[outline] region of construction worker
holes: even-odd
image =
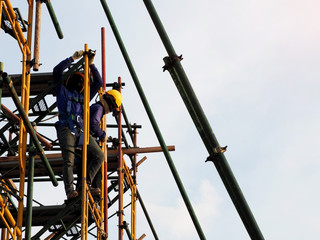
[[[73,174],[75,155],[75,149],[81,145],[81,140],[83,124],[83,106],[84,98],[83,94],[84,86],[84,75],[80,72],[75,72],[64,82],[62,81],[63,71],[71,65],[76,60],[82,57],[82,55],[85,53],[81,50],[75,52],[72,56],[60,62],[53,70],[53,80],[57,85],[55,89],[59,114],[59,119],[55,124],[64,162],[63,165],[63,177],[65,190],[68,200],[72,199],[78,196],[78,192],[74,189],[73,182],[74,179]],[[89,186],[104,160],[104,156],[99,146],[92,136],[89,136],[89,143],[87,146],[88,155],[90,155],[90,164],[89,162],[87,172],[88,174],[87,179]],[[98,71],[93,62],[95,54],[89,54],[89,68],[90,68],[93,80],[90,87],[90,100],[95,96],[102,84],[102,79]]]
[[[106,132],[101,129],[101,121],[103,116],[111,112],[115,113],[119,112],[119,108],[122,102],[122,97],[121,93],[117,90],[113,89],[106,92],[102,95],[100,101],[97,102],[90,106],[90,134],[95,138],[104,144],[106,139]],[[101,192],[101,183],[102,179],[101,168],[100,168],[92,182],[92,187],[90,191],[93,196],[99,196]],[[81,161],[77,160],[77,172],[78,176],[77,189],[81,188],[80,180],[81,178]],[[88,153],[88,165],[91,160],[91,158]],[[101,153],[103,151],[100,149]]]

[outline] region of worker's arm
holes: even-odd
[[[54,83],[56,83],[60,80],[62,79],[63,71],[70,66],[73,61],[74,63],[74,60],[81,58],[82,54],[83,56],[83,51],[81,50],[77,51],[76,51],[73,55],[68,58],[67,58],[59,63],[59,64],[54,67],[53,72],[53,77]]]
[[[90,87],[90,100],[93,99],[93,98],[101,87],[103,83],[101,76],[98,70],[93,63],[91,66],[90,64],[90,68],[93,78],[93,82],[91,86]]]
[[[106,132],[101,129],[100,124],[103,114],[103,107],[98,103],[94,104],[90,107],[90,130],[93,134],[94,137],[98,137],[100,139],[104,139],[106,136]]]

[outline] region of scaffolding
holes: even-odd
[[[92,235],[97,239],[108,239],[109,224],[108,218],[118,215],[118,238],[122,240],[125,231],[129,239],[143,239],[145,234],[138,236],[136,231],[137,201],[140,203],[153,234],[154,239],[159,239],[137,188],[137,168],[146,158],[137,161],[137,153],[163,152],[199,237],[199,239],[206,239],[169,153],[174,150],[174,146],[167,146],[160,131],[123,43],[107,4],[105,0],[100,1],[146,111],[160,145],[159,147],[140,148],[137,144],[137,130],[142,126],[129,123],[123,104],[120,109],[120,114],[114,116],[117,125],[108,124],[105,116],[100,124],[105,131],[112,128],[117,128],[117,138],[109,138],[107,143],[100,143],[106,159],[102,165],[102,187],[101,197],[98,201],[91,195],[86,180],[87,145],[89,140],[89,107],[90,77],[88,60],[89,46],[84,44],[84,57],[74,64],[64,73],[62,81],[68,78],[73,72],[80,71],[84,72],[84,96],[82,170],[82,184],[81,195],[61,205],[47,206],[37,203],[40,206],[34,206],[33,193],[34,184],[38,182],[51,182],[55,187],[62,178],[62,168],[63,160],[60,153],[61,147],[57,140],[37,132],[37,126],[54,129],[54,123],[43,123],[44,118],[57,118],[56,101],[50,104],[46,99],[55,95],[52,73],[39,73],[31,74],[31,68],[37,72],[39,68],[39,56],[41,13],[41,5],[45,2],[59,38],[63,39],[63,35],[49,0],[28,0],[28,21],[23,20],[19,10],[12,7],[9,0],[0,0],[0,20],[1,28],[16,40],[22,55],[22,73],[8,76],[1,62],[0,67],[0,98],[12,98],[16,108],[12,111],[2,104],[0,120],[8,122],[0,129],[0,215],[1,240],[22,239],[24,230],[24,239],[68,239],[88,239],[88,235]],[[180,62],[183,58],[177,55],[150,0],[143,0],[168,54],[164,59],[165,64],[164,69],[169,72],[190,114],[209,154],[207,161],[213,162],[236,208],[251,239],[264,239],[251,211],[223,154],[227,149],[219,145],[184,71]],[[107,84],[105,79],[104,28],[101,29],[103,87],[99,91],[100,96],[109,88],[116,86],[124,87],[120,76],[117,82]],[[35,16],[34,59],[31,58],[31,46],[34,4],[36,8]],[[130,204],[130,230],[124,216],[124,211]],[[123,197],[129,189],[131,197],[129,205],[124,206]],[[118,208],[116,214],[109,214],[108,209],[117,202]],[[31,235],[31,228],[37,226],[41,229],[35,234]],[[27,192],[23,189],[27,180]],[[125,155],[130,162],[130,166],[125,160]],[[19,182],[19,189],[14,183]],[[127,130],[125,135],[123,128]]]

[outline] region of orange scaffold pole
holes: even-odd
[[[14,24],[15,28],[18,32],[17,37],[18,35],[23,47],[22,52],[23,56],[22,63],[22,71],[21,94],[21,102],[24,109],[28,117],[29,107],[30,80],[30,71],[31,67],[29,63],[30,63],[31,59],[31,50],[32,31],[33,13],[33,1],[29,1],[28,16],[28,21],[27,40],[25,41],[21,28],[16,19],[15,13],[14,13],[9,1],[5,0],[7,7],[9,6],[10,10],[9,11],[11,16],[14,17]],[[19,191],[18,215],[17,220],[17,226],[22,228],[23,220],[23,210],[24,206],[23,202],[24,196],[25,174],[26,159],[27,137],[27,132],[24,124],[22,119],[20,119],[20,130],[18,151],[19,157],[20,178]],[[19,240],[22,238],[21,235],[17,237]]]
[[[23,32],[18,21],[17,22],[17,17],[11,4],[9,0],[2,0],[1,3],[1,15],[3,9],[7,16],[12,27],[13,33],[14,34],[19,46],[22,53],[22,71],[21,94],[21,103],[28,117],[29,104],[30,82],[30,68],[31,54],[31,45],[32,33],[33,11],[33,1],[28,1],[28,20],[27,39],[25,39]],[[22,228],[23,218],[23,212],[24,204],[23,206],[24,193],[25,177],[26,155],[27,136],[27,132],[22,119],[20,119],[20,123],[19,144],[18,148],[19,162],[20,176],[19,193],[18,206],[17,227]],[[17,239],[22,239],[21,233],[17,235]]]

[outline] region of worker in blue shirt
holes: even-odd
[[[118,112],[120,106],[122,102],[122,94],[117,90],[113,89],[104,93],[101,97],[99,101],[90,106],[90,134],[95,138],[105,144],[106,136],[106,132],[101,129],[101,121],[103,116],[111,112]],[[101,192],[101,182],[102,180],[101,167],[92,181],[92,187],[90,191],[93,196],[99,196]],[[79,180],[81,179],[81,161],[77,160],[77,172],[78,178],[77,189],[81,189],[81,184]],[[88,155],[88,164],[91,160],[89,154]],[[101,153],[103,151],[100,149]],[[81,154],[80,152],[80,156],[82,156]]]
[[[74,61],[82,57],[84,52],[81,50],[75,52],[72,56],[60,62],[53,70],[53,79],[55,84],[57,84],[56,89],[55,87],[59,116],[59,120],[55,123],[58,139],[61,147],[63,160],[63,177],[65,190],[68,200],[72,199],[78,196],[78,192],[74,189],[73,182],[73,172],[75,156],[75,150],[79,145],[80,138],[83,127],[83,106],[84,98],[83,94],[84,86],[84,75],[80,72],[75,72],[64,82],[62,81],[63,71],[69,67]],[[90,164],[88,161],[87,176],[88,185],[90,184],[104,160],[104,155],[99,146],[92,136],[89,136],[89,143],[87,147],[88,155],[90,155]],[[93,80],[90,87],[90,100],[95,96],[102,84],[102,79],[97,69],[93,63],[94,59],[94,54],[89,54],[89,68],[90,68]]]

